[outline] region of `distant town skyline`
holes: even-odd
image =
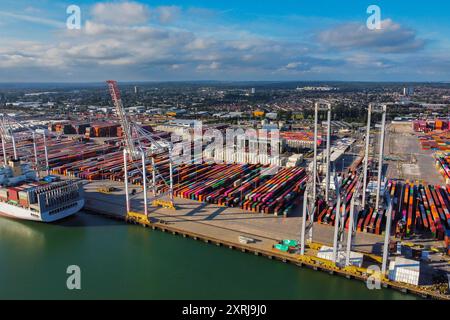
[[[395,1],[381,0],[344,2],[336,0],[312,2],[304,0],[268,1],[209,1],[205,0],[169,1],[53,1],[3,0],[0,9],[0,82],[98,82],[111,78],[121,81],[186,81],[207,80],[230,81],[419,81],[450,82],[450,25],[448,18],[450,3],[434,0],[426,1]],[[69,30],[66,25],[69,5],[77,5],[81,11],[81,29]],[[381,11],[381,30],[370,30],[365,23],[370,15],[366,9],[371,5],[377,5]]]

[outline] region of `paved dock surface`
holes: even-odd
[[[434,151],[430,150],[422,150],[418,137],[421,133],[417,133],[412,130],[412,124],[392,124],[388,126],[385,147],[385,156],[402,159],[399,161],[387,161],[388,167],[388,171],[387,176],[394,179],[403,179],[413,181],[423,181],[429,184],[437,185],[441,185],[445,183],[443,178],[435,167]]]
[[[247,235],[261,240],[261,242],[271,247],[276,241],[284,239],[299,239],[300,235],[302,220],[300,216],[301,207],[290,217],[277,216],[258,213],[253,213],[237,208],[222,207],[214,204],[202,203],[197,201],[179,198],[175,198],[177,210],[173,210],[162,208],[156,208],[149,205],[149,216],[153,218],[162,219],[181,228],[191,231],[209,235],[225,237],[229,240],[236,241],[239,235]],[[85,188],[87,203],[85,208],[104,212],[108,214],[126,215],[124,187],[119,183],[108,181],[86,182]],[[353,250],[370,253],[381,253],[384,237],[367,233],[357,233],[354,242]],[[313,238],[315,242],[331,245],[333,240],[334,227],[315,223],[313,230]],[[143,197],[140,186],[135,188],[138,192],[131,198],[131,211],[144,212]],[[116,186],[120,190],[109,194],[98,193],[96,188],[106,184]],[[151,203],[152,197],[147,200]]]

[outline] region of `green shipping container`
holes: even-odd
[[[274,247],[275,249],[285,252],[287,252],[289,248],[287,245],[280,244],[276,244]]]
[[[299,243],[295,240],[283,240],[283,244],[289,246],[297,246],[298,244]]]

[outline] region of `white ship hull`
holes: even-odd
[[[78,212],[83,208],[84,204],[84,198],[67,205],[66,208],[58,212],[50,214],[49,212],[41,212],[41,213],[25,208],[20,207],[10,204],[4,202],[0,202],[0,215],[18,219],[45,222],[53,222],[67,217],[73,215]]]

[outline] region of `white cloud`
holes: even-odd
[[[41,14],[42,12],[42,10],[38,8],[31,6],[27,6],[24,10],[25,12],[30,13],[37,14]]]
[[[154,10],[158,18],[159,22],[163,24],[167,24],[172,22],[181,16],[181,8],[177,6],[160,6],[155,9]]]
[[[345,23],[319,33],[318,38],[321,44],[325,46],[342,50],[373,50],[384,53],[399,53],[416,51],[424,48],[425,41],[418,38],[416,32],[409,28],[404,27],[399,24],[394,22],[390,19],[386,19],[381,22],[381,29],[369,30],[365,24],[355,23]]]
[[[0,45],[0,68],[29,67],[39,66],[54,67],[59,67],[64,66],[65,61],[62,58],[58,49],[56,48],[50,48],[40,43],[27,41],[14,41],[8,40],[9,46]],[[41,53],[45,51],[45,55]]]
[[[147,22],[150,17],[150,12],[147,6],[140,4],[136,2],[121,2],[117,3],[98,3],[93,6],[91,13],[94,20],[111,24],[120,25],[136,25]]]
[[[215,44],[215,41],[211,39],[201,38],[196,38],[185,46],[189,50],[202,50],[206,49],[211,46]]]
[[[384,30],[371,34],[369,29],[361,29],[359,25],[346,23],[329,30],[322,31],[316,36],[320,41],[305,43],[295,39],[285,40],[275,37],[254,34],[234,24],[217,23],[213,16],[205,26],[210,32],[206,32],[195,23],[181,29],[182,19],[192,19],[192,11],[176,7],[158,7],[152,8],[133,2],[114,2],[94,5],[92,19],[84,21],[82,30],[74,33],[64,28],[55,32],[56,37],[44,42],[23,42],[0,38],[0,81],[9,80],[9,74],[27,74],[27,70],[33,70],[44,79],[55,74],[62,76],[70,73],[75,77],[92,81],[117,75],[119,79],[150,79],[206,77],[210,75],[224,79],[263,79],[268,76],[280,79],[284,77],[322,76],[362,74],[367,71],[392,72],[403,72],[412,65],[431,74],[434,69],[443,74],[450,74],[449,60],[439,68],[440,57],[432,64],[424,59],[412,64],[406,55],[400,55],[398,59],[386,58],[384,52],[405,52],[417,50],[423,47],[424,41],[418,38],[414,31],[388,20],[383,21]],[[203,19],[208,19],[209,11],[203,14]],[[186,17],[185,12],[190,12],[191,16]]]
[[[0,16],[12,18],[14,19],[32,23],[35,23],[43,25],[47,25],[47,26],[60,28],[65,27],[65,22],[44,18],[37,16],[26,15],[13,13],[10,12],[0,11]]]
[[[219,69],[220,65],[221,64],[216,61],[214,61],[209,64],[205,65],[203,64],[198,66],[197,69],[198,70],[215,70]]]
[[[287,69],[294,69],[298,68],[301,64],[301,62],[290,62],[292,63],[288,63],[285,67]]]

